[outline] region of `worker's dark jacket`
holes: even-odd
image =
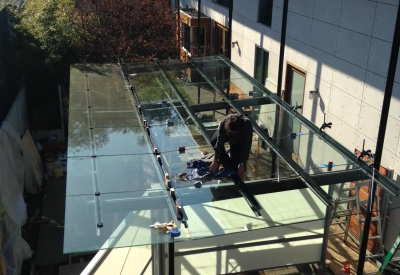
[[[253,129],[251,122],[247,117],[243,116],[245,122],[245,126],[243,130],[234,135],[226,132],[225,126],[225,122],[229,116],[239,115],[237,114],[230,114],[222,119],[218,128],[217,137],[217,141],[214,147],[215,151],[215,159],[219,160],[218,159],[220,154],[224,148],[224,143],[228,141],[230,145],[234,145],[234,147],[240,146],[240,150],[239,155],[239,163],[245,163],[248,159],[252,141]]]

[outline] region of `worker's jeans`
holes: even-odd
[[[240,162],[240,158],[241,146],[239,145],[235,145],[229,144],[230,148],[230,156],[226,151],[224,147],[223,151],[220,154],[219,159],[220,163],[226,168],[228,167],[233,169],[236,171]],[[217,141],[217,137],[218,131],[216,131],[212,138],[210,144],[214,147]],[[229,136],[227,136],[227,138],[226,142],[229,142]],[[246,167],[246,163],[244,163],[244,167]]]

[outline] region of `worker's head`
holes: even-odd
[[[245,122],[243,117],[235,114],[236,115],[229,115],[225,123],[225,128],[228,133],[232,134],[236,134],[241,131],[242,131],[245,125]]]

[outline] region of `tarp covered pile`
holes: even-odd
[[[1,233],[0,240],[7,270],[7,275],[16,275],[20,274],[23,260],[28,259],[32,256],[32,252],[29,246],[21,236],[21,227],[27,222],[27,214],[26,205],[23,198],[24,192],[36,193],[41,184],[44,173],[44,166],[36,147],[28,130],[22,139],[9,123],[3,122],[0,128],[0,191]],[[0,263],[4,266],[2,262],[0,257]]]

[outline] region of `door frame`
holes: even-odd
[[[292,106],[290,103],[291,97],[292,96],[291,89],[292,77],[289,77],[289,71],[294,71],[304,76],[304,83],[302,99],[301,103],[297,104],[303,106],[305,90],[306,80],[306,71],[305,71],[292,63],[288,62],[286,62],[285,83],[285,89],[283,94],[282,95],[282,99],[287,103]],[[281,133],[284,128],[283,125],[289,123],[289,117],[283,116],[284,117],[281,116],[280,122],[281,121],[280,125],[281,127],[279,132]],[[291,157],[293,161],[298,162],[298,155],[297,157],[298,152],[292,152],[292,156]],[[301,137],[297,138],[296,139],[298,143],[298,149],[300,145],[300,141]],[[286,141],[282,141],[282,146],[285,146]],[[303,112],[303,108],[301,108],[301,112],[298,112],[302,115]],[[299,129],[301,132],[302,124],[300,124],[300,129]]]
[[[291,93],[291,83],[292,77],[289,77],[288,73],[290,69],[297,72],[302,75],[303,75],[305,80],[304,83],[302,100],[299,105],[302,105],[303,107],[304,100],[305,88],[306,84],[306,80],[307,72],[292,63],[288,62],[286,62],[285,82],[285,88],[284,92],[282,96],[282,99],[290,105]],[[303,113],[303,109],[302,108],[301,114]],[[290,90],[290,94],[289,92]]]

